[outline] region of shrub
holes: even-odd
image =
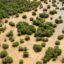
[[[55,55],[57,56],[61,55],[62,51],[58,46],[55,46],[54,49],[55,54],[53,55],[57,54]]]
[[[10,31],[9,34],[8,32],[6,36],[10,38],[11,37],[13,37],[13,31]]]
[[[12,45],[14,47],[16,47],[20,44],[18,42],[14,42]]]
[[[0,54],[0,58],[3,58],[7,56],[8,55],[7,51],[3,50],[5,51],[1,51]]]
[[[38,18],[37,16],[36,20],[33,20],[33,25],[40,26],[43,22],[44,24],[45,20],[41,18]]]
[[[16,17],[19,17],[19,14],[16,14]]]
[[[64,29],[63,28],[62,33],[64,33]]]
[[[56,41],[55,43],[56,45],[60,45],[60,41]]]
[[[42,40],[43,42],[47,42],[48,40],[47,36],[46,38],[45,36]]]
[[[33,25],[29,25],[30,32],[31,30],[33,34],[34,32],[35,34],[36,30],[35,27]]]
[[[4,41],[5,42],[8,40],[5,38]]]
[[[59,19],[63,18],[61,17],[63,16],[59,16]]]
[[[58,40],[62,40],[64,36],[63,35],[59,35],[57,38]]]
[[[43,10],[44,12],[48,10],[46,9],[45,7]]]
[[[8,23],[8,20],[5,20],[5,23]]]
[[[42,46],[37,44],[36,43],[33,47],[34,51],[36,52],[40,52],[42,50]]]
[[[9,22],[10,27],[11,26],[15,26],[15,23],[13,22]]]
[[[48,5],[47,8],[50,9],[50,5]]]
[[[62,58],[61,62],[64,63],[64,58]]]
[[[46,46],[46,43],[41,43],[41,46],[44,47]]]
[[[20,39],[20,43],[24,43],[24,40],[22,39]]]
[[[58,24],[63,23],[63,20],[61,19],[55,19],[55,23]]]
[[[40,12],[39,17],[44,18],[48,18],[50,16],[46,13],[41,13]]]
[[[14,38],[13,37],[9,37],[9,40],[12,42],[14,42]]]
[[[32,15],[35,16],[36,14],[36,12],[32,12]]]
[[[30,20],[31,21],[35,20],[31,17]]]
[[[7,44],[2,44],[2,48],[4,49],[8,49],[9,47],[9,45]]]
[[[25,47],[24,46],[23,51],[27,51],[27,47]]]
[[[3,64],[9,64],[10,63],[11,64],[13,61],[12,57],[8,56],[6,56],[2,61]]]
[[[22,18],[25,19],[28,17],[25,15],[23,15]]]
[[[0,23],[0,27],[2,27],[2,23]]]
[[[57,57],[55,57],[51,60],[56,61]]]
[[[23,64],[24,63],[22,59],[19,61],[19,64]]]
[[[58,12],[55,10],[51,10],[50,13],[52,15],[56,14]]]
[[[39,9],[43,8],[43,6],[40,2],[40,6]]]
[[[19,46],[18,52],[19,51],[23,51],[24,50],[22,46]]]
[[[37,61],[36,64],[42,64],[42,62],[41,61]]]
[[[36,12],[39,10],[36,8],[33,10]]]
[[[27,36],[25,38],[26,41],[30,40],[30,38],[31,37]]]
[[[43,39],[40,37],[36,37],[36,41],[41,41]]]
[[[0,33],[5,31],[6,29],[6,27],[0,27]]]
[[[25,58],[29,57],[29,53],[26,51],[23,52],[23,57]]]
[[[54,24],[53,27],[56,28],[57,26],[57,24]]]

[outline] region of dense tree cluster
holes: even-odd
[[[35,1],[37,0],[32,1],[28,0],[0,0],[0,18],[5,18],[10,16],[8,15],[13,15],[18,13],[22,13],[24,11],[29,11],[34,9],[37,8],[40,3],[41,2]]]
[[[18,34],[22,35],[20,34],[26,34],[30,35],[36,31],[35,27],[32,25],[27,24],[29,23],[24,22],[20,22],[16,25],[18,33]]]
[[[35,36],[38,37],[36,36],[43,37],[49,37],[53,34],[54,30],[54,25],[51,23],[50,22],[46,22],[42,23],[40,21],[40,24],[36,31]]]
[[[41,18],[38,18],[37,16],[37,20],[33,20],[33,25],[39,26],[45,22],[45,20]]]
[[[53,47],[55,48],[50,47],[48,48],[43,59],[42,59],[45,64],[47,62],[51,59],[56,59],[60,54],[61,56],[61,52],[62,52],[60,48],[57,46]]]
[[[33,20],[33,25],[29,25],[28,23],[24,22],[18,22],[16,26],[17,27],[17,31],[19,35],[26,34],[30,35],[34,33],[34,36],[38,38],[35,40],[39,41],[37,40],[42,40],[40,37],[49,37],[53,34],[55,26],[56,25],[50,22],[44,22],[46,21],[41,18],[37,18],[37,20]],[[33,26],[34,25],[38,26],[37,29]],[[48,40],[45,38],[44,38],[43,40]]]

